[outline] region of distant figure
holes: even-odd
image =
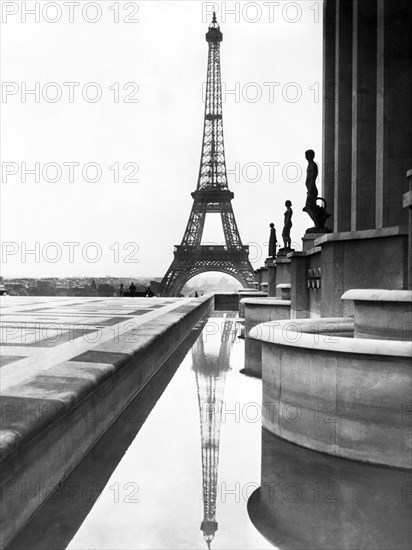
[[[195,291],[194,297],[198,298],[197,297],[199,296],[197,291]]]
[[[287,208],[284,214],[284,227],[282,233],[282,237],[284,245],[284,248],[290,250],[291,248],[291,242],[290,233],[292,226],[292,218],[293,212],[291,206],[293,205],[289,199],[285,203],[286,208]]]
[[[124,296],[124,285],[122,284],[120,284],[119,292],[119,296],[122,297]]]
[[[130,295],[131,297],[135,297],[136,289],[136,287],[133,282],[132,282],[129,287]]]
[[[273,257],[272,258],[276,256],[276,246],[277,244],[276,231],[273,223],[270,223],[270,228],[269,251],[269,257]]]
[[[145,296],[148,297],[153,297],[154,295],[153,291],[151,289],[149,285],[146,289],[146,291]]]

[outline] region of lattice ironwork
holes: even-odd
[[[249,260],[249,248],[242,243],[234,215],[231,202],[235,195],[228,188],[225,157],[223,131],[220,56],[220,42],[224,39],[214,13],[213,18],[206,37],[209,47],[202,152],[196,192],[191,193],[194,201],[185,232],[180,246],[175,247],[174,259],[161,283],[160,290],[162,295],[178,295],[186,282],[195,275],[208,271],[218,271],[231,275],[241,282],[244,287],[253,288],[255,280],[255,274]],[[207,213],[220,213],[225,241],[225,246],[210,247],[201,245],[202,237]]]

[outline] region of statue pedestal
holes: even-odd
[[[302,238],[302,246],[303,252],[306,252],[312,248],[314,248],[314,241],[324,235],[324,233],[306,233]]]
[[[277,270],[276,264],[273,260],[273,258],[268,259],[267,261],[266,259],[265,265],[267,266],[268,272],[268,296],[271,297],[275,297],[276,295],[276,268]],[[266,263],[268,260],[272,260],[271,263]]]
[[[288,253],[295,252],[295,249],[289,248],[280,248],[277,255],[278,257],[280,256],[284,256],[286,257]]]
[[[262,289],[262,284],[267,283],[268,281],[268,268],[266,267],[266,263],[265,261],[265,265],[255,270],[255,274],[257,279],[257,288],[260,292]]]
[[[276,286],[277,296],[278,297],[282,300],[289,300],[290,302],[291,296],[291,284],[279,284]]]
[[[283,290],[286,286],[290,289],[291,281],[291,260],[287,256],[291,250],[285,249],[280,249],[278,255],[276,259],[276,291],[275,296],[284,299],[290,299],[290,291],[289,289],[289,294],[285,295],[285,291]]]

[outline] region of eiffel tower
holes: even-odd
[[[209,271],[218,271],[234,276],[245,288],[253,288],[255,279],[254,271],[249,259],[249,247],[242,244],[231,203],[235,195],[229,190],[226,171],[223,132],[220,57],[220,43],[223,37],[214,12],[212,22],[206,35],[209,46],[203,140],[201,159],[196,192],[191,193],[194,200],[188,223],[180,246],[175,246],[174,259],[160,285],[160,295],[169,296],[178,294],[189,279],[201,273]],[[206,213],[220,213],[226,245],[214,246],[201,245]]]
[[[202,468],[203,506],[204,514],[200,529],[202,530],[204,539],[209,549],[218,527],[216,519],[216,505],[218,485],[218,475],[221,421],[226,375],[230,367],[229,362],[230,349],[236,338],[237,332],[235,319],[228,317],[224,319],[217,312],[215,316],[221,324],[218,333],[213,341],[204,342],[202,333],[195,344],[192,353],[192,367],[195,373],[199,410],[201,434]]]

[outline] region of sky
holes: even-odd
[[[2,170],[1,207],[1,272],[4,277],[122,276],[126,277],[163,276],[173,259],[173,247],[181,242],[193,201],[190,193],[196,189],[200,158],[204,114],[203,93],[207,64],[207,45],[205,37],[214,7],[224,36],[221,51],[224,135],[229,187],[236,194],[232,203],[243,244],[249,244],[251,264],[259,268],[266,258],[270,222],[275,223],[280,241],[286,200],[292,200],[294,213],[291,237],[295,248],[301,249],[301,237],[312,222],[302,210],[305,202],[305,149],[314,149],[321,170],[322,84],[322,1],[278,2],[127,1],[102,0],[97,2],[67,0],[60,2],[2,1],[1,71],[2,85],[1,166]],[[213,215],[207,216],[203,242],[222,244],[222,229]]]

